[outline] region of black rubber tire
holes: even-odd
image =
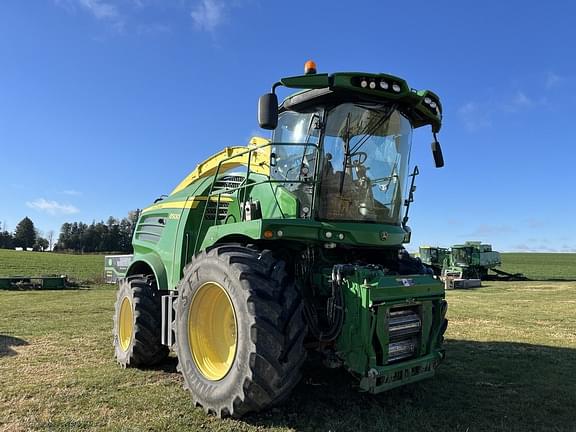
[[[160,298],[153,279],[145,276],[131,276],[120,281],[115,305],[114,324],[113,328],[115,356],[119,364],[124,367],[135,367],[152,366],[165,360],[169,353],[169,348],[161,344],[161,311]],[[132,338],[126,350],[122,349],[119,338],[119,315],[122,302],[127,296],[132,306],[133,325],[132,330]]]
[[[301,367],[307,356],[303,343],[307,330],[303,317],[303,307],[299,292],[287,274],[284,261],[275,258],[270,250],[260,251],[240,245],[219,245],[196,256],[184,270],[184,276],[178,287],[179,295],[176,307],[176,346],[179,362],[178,369],[184,377],[184,387],[189,390],[195,403],[203,407],[206,412],[222,417],[230,416],[239,417],[249,412],[255,412],[280,402],[288,396],[301,377]],[[215,381],[206,379],[194,362],[188,338],[188,323],[190,307],[195,292],[206,282],[217,282],[227,293],[234,308],[237,329],[236,354],[230,369],[222,379]]]

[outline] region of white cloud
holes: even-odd
[[[545,83],[545,87],[548,89],[552,88],[560,84],[563,80],[563,78],[553,72],[548,72],[546,78]]]
[[[522,107],[528,107],[533,105],[534,101],[528,97],[525,93],[521,91],[517,91],[512,100],[512,102],[515,106]]]
[[[116,20],[121,16],[117,6],[107,1],[101,0],[53,0],[57,5],[67,10],[68,12],[73,13],[78,6],[79,6],[90,13],[96,18],[102,20]]]
[[[43,198],[39,198],[31,202],[26,202],[27,206],[34,209],[45,212],[51,215],[68,214],[72,214],[77,213],[81,210],[70,204],[62,204],[55,201],[50,201]]]
[[[82,192],[72,189],[67,189],[69,190],[64,190],[63,189],[62,194],[73,196],[78,196],[82,195]]]
[[[537,103],[529,97],[522,91],[518,90],[509,100],[502,103],[501,108],[506,111],[511,112],[517,112],[521,110],[533,107]]]
[[[101,0],[78,0],[79,4],[91,13],[95,18],[105,20],[114,20],[118,19],[120,15],[117,7],[114,5]]]
[[[473,101],[469,101],[458,109],[458,113],[468,131],[475,131],[491,127],[492,123],[488,104],[480,104]]]
[[[78,9],[86,11],[99,21],[105,22],[118,32],[123,32],[125,25],[125,17],[117,5],[110,1],[106,0],[54,0],[57,5],[65,9],[70,13],[74,14]]]
[[[529,110],[539,106],[545,106],[548,101],[544,98],[537,100],[531,97],[525,92],[518,89],[515,93],[501,98],[493,97],[478,101],[468,101],[458,109],[458,114],[467,129],[472,132],[492,127],[492,119],[503,113],[513,114]]]
[[[224,16],[224,4],[217,0],[201,0],[193,9],[190,14],[196,28],[201,31],[214,31],[216,27],[222,23]]]

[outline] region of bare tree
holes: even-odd
[[[53,230],[51,230],[47,232],[47,236],[46,237],[48,241],[49,245],[48,250],[51,251],[53,250],[53,244],[54,234],[55,234]]]

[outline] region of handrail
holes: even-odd
[[[278,146],[283,147],[296,146],[303,147],[303,152],[308,148],[314,148],[317,160],[319,155],[319,145],[312,143],[281,143],[267,142],[267,143],[249,148],[242,152],[237,153],[219,161],[208,193],[207,197],[217,196],[216,205],[216,210],[212,222],[212,226],[218,225],[219,221],[218,217],[221,198],[223,194],[230,194],[237,191],[242,191],[242,200],[239,195],[237,201],[241,220],[244,220],[244,213],[241,206],[246,200],[247,188],[256,186],[262,184],[308,184],[312,185],[312,197],[315,197],[316,187],[319,182],[317,173],[316,172],[312,181],[291,179],[272,179],[269,172],[267,179],[259,182],[253,183],[248,182],[251,173],[252,157],[254,152],[258,152],[265,147]],[[247,155],[248,159],[246,165],[246,174],[241,185],[231,188],[226,187],[215,191],[215,186],[221,173],[221,168],[234,159],[242,158]],[[204,227],[206,214],[210,200],[207,200],[203,210],[202,216],[196,237],[194,251],[198,248],[201,234]]]

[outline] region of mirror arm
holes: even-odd
[[[408,215],[409,213],[410,203],[414,201],[415,181],[417,175],[419,175],[419,170],[417,165],[416,164],[413,171],[411,175],[410,173],[410,177],[412,177],[411,183],[409,191],[408,199],[405,200],[404,204],[406,207],[406,209],[404,217],[402,221],[402,225],[405,229],[409,218]]]

